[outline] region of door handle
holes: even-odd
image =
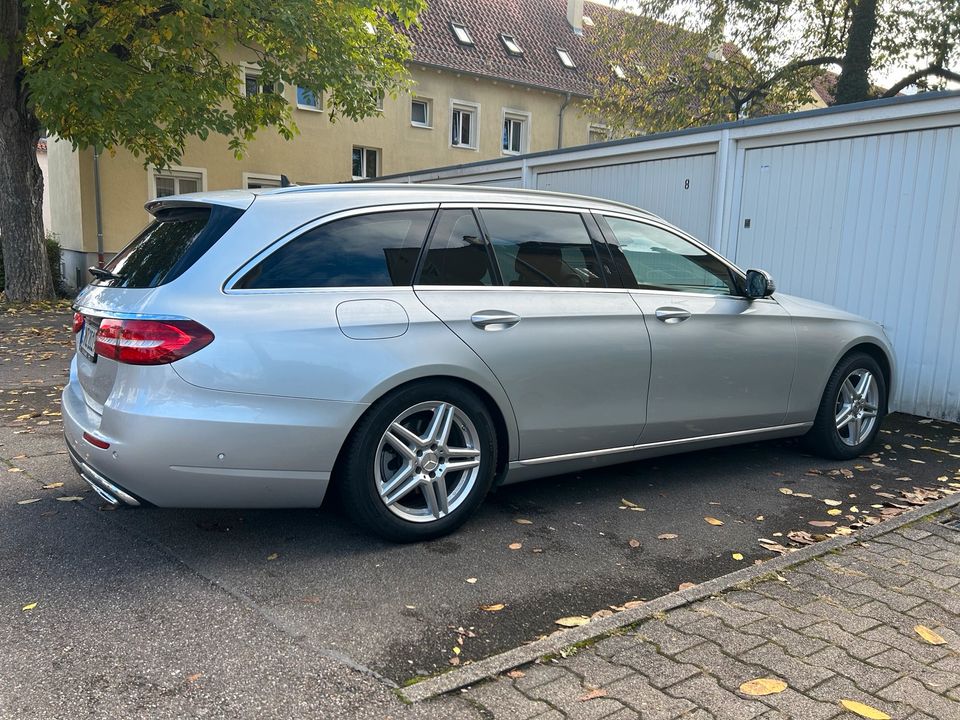
[[[679,307],[659,307],[655,312],[657,319],[668,324],[675,324],[683,321],[691,317],[691,313],[687,310],[680,308]]]
[[[470,319],[472,324],[481,329],[489,331],[497,331],[507,329],[519,323],[521,319],[518,315],[504,311],[494,310],[484,310],[472,314]]]

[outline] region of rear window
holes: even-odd
[[[393,211],[348,217],[318,226],[285,244],[253,268],[234,286],[238,289],[265,289],[392,286],[410,285],[425,238],[435,211],[430,209],[407,211]]]
[[[156,218],[104,268],[117,277],[94,279],[93,285],[121,288],[153,288],[172,281],[188,269],[223,236],[242,214],[242,210],[218,206],[212,207],[174,208],[159,211]]]

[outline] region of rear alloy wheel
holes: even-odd
[[[842,360],[828,381],[814,425],[808,436],[809,443],[814,451],[831,459],[851,459],[864,453],[876,438],[881,420],[886,410],[887,390],[884,376],[875,360],[867,354],[856,354]]]
[[[375,405],[357,427],[346,450],[345,473],[338,481],[348,510],[353,518],[372,531],[388,539],[399,541],[423,540],[448,533],[463,523],[484,498],[491,484],[496,463],[496,448],[493,424],[485,407],[473,394],[458,386],[429,382],[404,389]]]

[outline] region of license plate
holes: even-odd
[[[96,362],[97,357],[95,348],[97,332],[99,324],[94,319],[87,317],[85,320],[82,328],[79,349],[82,354],[92,362]]]

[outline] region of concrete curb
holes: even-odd
[[[773,572],[778,572],[848,546],[866,541],[960,504],[960,493],[955,493],[881,523],[860,530],[854,535],[833,538],[711,580],[682,591],[677,591],[650,601],[639,607],[624,611],[484,659],[461,668],[411,685],[398,691],[407,702],[419,702],[478,682],[578,643],[597,638],[655,615],[702,599]]]

